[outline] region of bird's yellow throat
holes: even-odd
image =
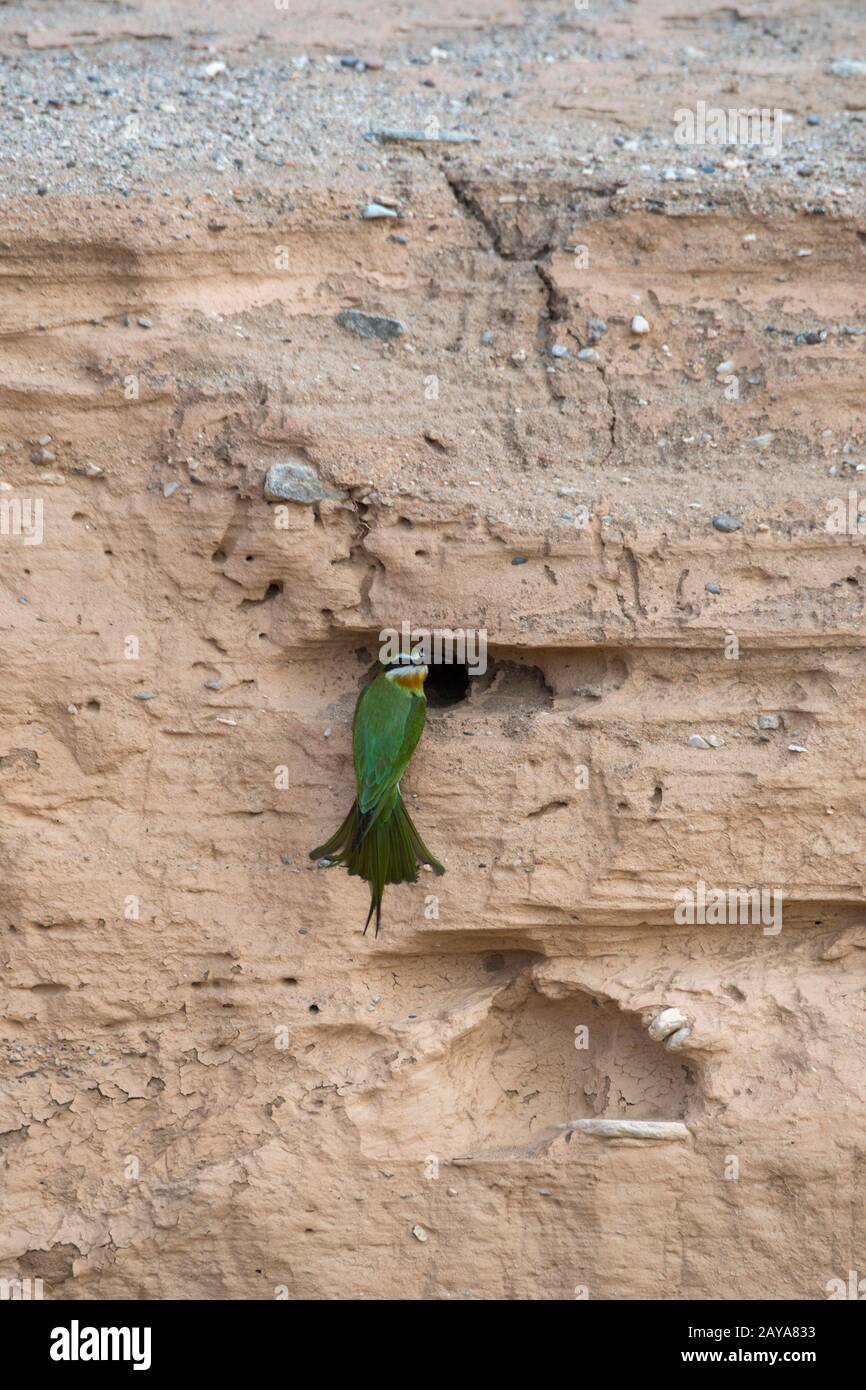
[[[402,688],[415,692],[420,692],[423,688],[425,680],[428,674],[428,667],[424,665],[418,665],[395,668],[386,672],[386,678]]]

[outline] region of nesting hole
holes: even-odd
[[[429,667],[425,685],[425,692],[428,704],[431,708],[441,708],[459,704],[468,697],[470,676],[466,663],[444,663],[434,664]]]

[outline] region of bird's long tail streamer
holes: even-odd
[[[364,930],[365,934],[375,911],[376,920],[375,935],[379,932],[383,892],[387,883],[417,882],[419,864],[426,864],[437,874],[444,874],[444,866],[435,859],[422,840],[403,803],[400,792],[395,790],[393,806],[389,813],[372,816],[360,812],[356,801],[340,827],[327,842],[310,851],[310,858],[345,865],[349,874],[361,877],[369,883],[371,891],[370,908]]]

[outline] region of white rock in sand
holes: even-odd
[[[649,1036],[656,1041],[662,1041],[688,1025],[688,1017],[678,1008],[670,1007],[661,1011],[650,1023],[648,1027]]]

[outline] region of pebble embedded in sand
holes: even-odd
[[[593,1118],[570,1121],[559,1127],[564,1129],[604,1138],[626,1138],[646,1140],[671,1140],[688,1139],[691,1133],[683,1122],[640,1120],[608,1119]]]
[[[641,335],[647,335],[650,331],[650,325],[646,318],[641,315],[635,315],[631,321],[631,330],[634,334]]]
[[[395,209],[394,209],[375,202],[365,205],[361,217],[365,220],[392,219],[396,219],[398,215]]]
[[[832,59],[829,68],[829,74],[838,77],[861,77],[866,76],[866,61],[844,57]]]
[[[440,131],[434,125],[425,130],[412,129],[385,128],[369,132],[374,138],[384,142],[433,143],[460,144],[469,143],[478,143],[480,137],[460,131]]]
[[[743,522],[727,514],[718,514],[712,517],[711,525],[718,531],[725,533],[734,532],[742,528]]]
[[[263,486],[264,494],[267,499],[277,501],[290,501],[307,505],[330,498],[337,499],[344,497],[345,493],[322,482],[312,467],[300,460],[273,464],[267,472]]]
[[[357,309],[351,308],[342,311],[335,316],[338,324],[364,338],[375,338],[385,341],[390,341],[402,335],[406,330],[405,325],[399,320],[387,316],[368,313]]]
[[[688,1024],[688,1018],[681,1010],[675,1007],[670,1007],[661,1011],[650,1023],[647,1030],[651,1038],[656,1041],[662,1041]]]

